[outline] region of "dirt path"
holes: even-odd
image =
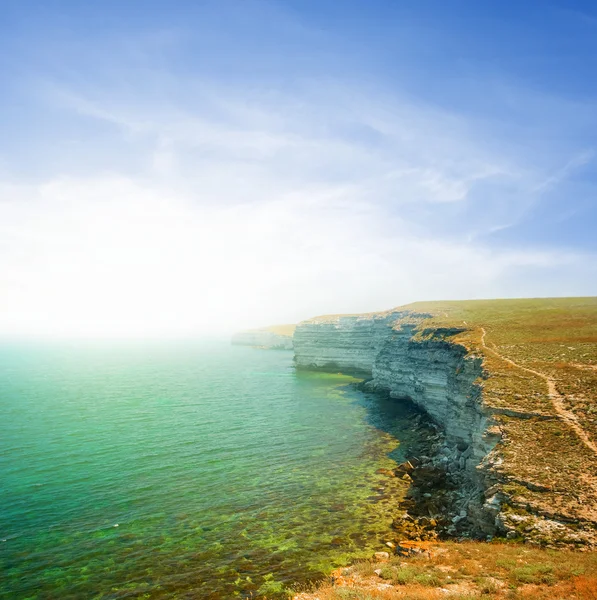
[[[573,430],[584,445],[597,456],[597,446],[592,440],[588,433],[582,428],[575,415],[565,407],[564,397],[557,391],[555,380],[551,377],[538,371],[523,366],[501,355],[497,351],[486,344],[485,340],[486,332],[484,328],[481,328],[482,333],[481,342],[484,349],[503,361],[519,369],[540,377],[547,383],[548,393],[555,411],[569,427]]]
[[[586,364],[574,363],[569,363],[569,365],[575,368],[583,370],[590,370],[597,371],[597,365]]]

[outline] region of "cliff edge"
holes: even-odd
[[[483,537],[502,536],[548,545],[591,546],[597,544],[597,298],[561,298],[551,299],[496,300],[417,303],[378,313],[318,317],[298,324],[293,337],[296,368],[360,372],[367,378],[366,387],[415,404],[429,415],[441,431],[441,442],[434,446],[434,457],[417,457],[408,468],[413,490],[403,506],[445,524],[442,530],[446,535]]]

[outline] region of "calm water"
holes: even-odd
[[[225,598],[276,595],[282,586],[311,579],[356,555],[368,554],[382,543],[394,501],[384,495],[376,469],[393,465],[408,448],[413,415],[396,403],[358,393],[347,376],[294,372],[291,352],[267,352],[212,342],[180,345],[2,346],[0,355],[0,597],[8,599],[175,598]]]

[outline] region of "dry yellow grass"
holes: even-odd
[[[296,600],[356,600],[385,599],[434,600],[438,598],[480,598],[574,600],[597,600],[597,552],[580,553],[567,550],[551,551],[515,544],[464,542],[460,543],[440,543],[429,545],[424,553],[412,558],[394,557],[386,561],[367,561],[334,571],[329,581],[311,591],[299,593],[294,596]]]
[[[296,328],[296,324],[285,324],[281,325],[275,325],[264,328],[266,330],[279,335],[292,337]]]

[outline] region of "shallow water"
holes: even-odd
[[[276,594],[283,586],[316,578],[328,568],[379,548],[390,521],[392,499],[384,498],[377,469],[391,466],[409,450],[414,415],[406,407],[356,391],[349,376],[295,372],[291,352],[260,351],[220,342],[190,344],[3,345],[0,354],[0,597],[13,599],[168,598],[226,598]]]

